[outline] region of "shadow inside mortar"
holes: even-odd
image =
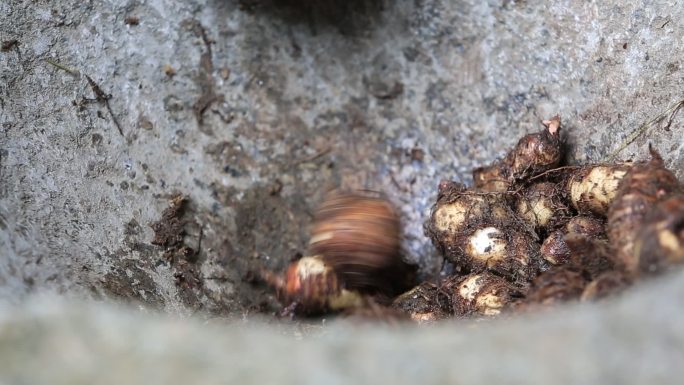
[[[381,14],[393,3],[387,0],[239,0],[238,5],[243,11],[276,19],[292,25],[306,25],[313,35],[328,29],[336,30],[339,34],[347,36],[357,36],[371,31],[381,18]]]

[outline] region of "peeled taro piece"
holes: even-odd
[[[522,191],[517,198],[515,209],[519,217],[523,219],[528,223],[540,234],[546,234],[552,230],[561,226],[567,222],[571,216],[571,212],[563,200],[563,194],[557,185],[547,182],[542,182],[530,186]]]
[[[463,266],[467,271],[474,272],[490,271],[504,277],[512,282],[523,284],[529,281],[538,274],[542,266],[541,257],[539,251],[539,245],[529,233],[509,227],[488,226],[483,224],[479,227],[474,228],[457,236],[452,247],[455,252],[446,255],[449,259],[458,266]]]
[[[485,272],[472,274],[461,277],[455,277],[445,286],[452,294],[452,299],[454,314],[458,316],[467,316],[475,314],[485,316],[493,316],[498,315],[517,299],[521,297],[522,293],[520,289],[501,277]]]
[[[605,217],[611,204],[617,195],[620,183],[632,165],[624,163],[623,164],[607,165],[591,165],[583,166],[573,171],[568,177],[566,186],[568,195],[573,206],[581,215],[593,215]]]
[[[430,216],[425,225],[426,234],[430,237],[433,243],[446,259],[454,263],[458,271],[479,272],[487,270],[500,274],[513,282],[522,282],[530,279],[538,273],[541,261],[536,235],[527,231],[521,220],[510,209],[501,194],[479,193],[467,190],[459,184],[443,184],[437,202],[433,207]]]

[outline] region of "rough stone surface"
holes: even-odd
[[[600,161],[632,132],[683,98],[684,7],[680,1],[449,1],[445,0],[314,2],[297,1],[221,0],[34,1],[0,0],[0,41],[18,41],[0,55],[0,299],[16,303],[32,292],[51,291],[81,297],[120,299],[178,314],[238,315],[273,310],[273,299],[264,288],[251,285],[249,271],[259,266],[279,270],[295,255],[305,253],[311,213],[328,188],[367,188],[384,192],[402,209],[405,257],[420,263],[424,275],[436,274],[441,263],[421,231],[439,179],[448,178],[469,182],[469,170],[502,155],[521,135],[540,128],[539,121],[557,113],[562,116],[572,161]],[[165,257],[165,249],[150,244],[153,234],[150,224],[157,221],[175,191],[189,196],[185,246],[201,251],[190,260]],[[682,179],[684,166],[684,117],[680,114],[658,120],[651,130],[620,154],[621,159],[644,157],[651,142]],[[120,135],[105,103],[83,101],[95,96],[84,75],[99,84],[124,135]],[[74,75],[48,62],[77,71]]]
[[[53,300],[34,300],[18,308],[0,307],[0,383],[65,385],[90,384],[281,384],[447,384],[667,384],[678,383],[684,374],[684,333],[681,326],[684,306],[684,276],[681,272],[660,282],[644,284],[613,302],[574,307],[532,317],[471,324],[448,322],[432,328],[407,328],[339,323],[311,332],[288,326],[276,328],[258,323],[201,322],[195,319],[173,320],[97,305],[75,305]]]

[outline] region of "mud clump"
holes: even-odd
[[[196,248],[185,245],[186,227],[193,222],[185,218],[189,199],[181,194],[176,194],[170,199],[169,206],[162,211],[161,219],[149,225],[155,233],[151,243],[164,248],[163,258],[174,267],[174,277],[176,285],[181,289],[181,296],[190,303],[198,302],[195,290],[201,288],[203,284],[200,273],[195,263],[198,257],[198,252],[201,244],[202,232],[200,227],[199,241]]]
[[[185,232],[184,227],[185,223],[182,219],[188,199],[184,195],[176,194],[170,201],[169,206],[163,211],[160,219],[150,225],[155,234],[151,244],[168,248],[172,248],[176,247],[182,243]]]

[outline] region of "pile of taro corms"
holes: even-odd
[[[444,258],[453,264],[455,273],[439,282],[424,282],[410,289],[415,283],[415,268],[403,262],[399,250],[399,221],[395,212],[384,199],[364,193],[341,194],[328,198],[317,212],[311,236],[310,255],[292,263],[283,277],[264,272],[265,279],[276,287],[290,314],[310,315],[337,312],[378,318],[411,319],[422,323],[454,317],[481,318],[529,311],[565,302],[596,300],[619,292],[641,278],[663,272],[684,260],[684,189],[672,172],[666,169],[660,156],[651,150],[651,159],[642,162],[572,166],[561,164],[560,117],[544,121],[544,130],[523,137],[503,160],[473,171],[474,187],[468,188],[456,182],[443,181],[439,184],[438,197],[425,224],[425,231]]]

